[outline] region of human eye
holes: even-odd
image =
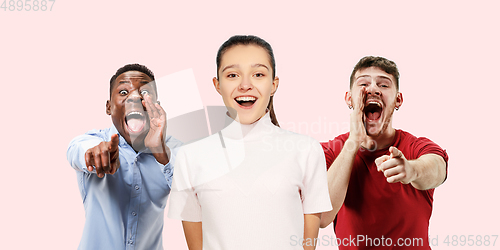
[[[262,77],[266,76],[262,73],[257,73],[253,75],[256,77]]]
[[[388,88],[389,87],[389,83],[385,82],[382,82],[378,83],[379,87],[384,88]]]
[[[128,93],[128,91],[124,89],[122,90],[120,90],[119,93],[121,95],[127,95]]]
[[[229,78],[236,78],[237,76],[238,75],[234,73],[230,73],[226,76]]]
[[[141,90],[140,94],[143,96],[150,94],[150,92],[148,90],[144,89],[142,90]]]

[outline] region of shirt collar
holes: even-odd
[[[114,125],[112,125],[110,129],[110,134],[109,132],[107,140],[110,141],[113,134],[118,134],[119,136],[119,146],[126,146],[124,145],[130,146],[120,133],[119,133]]]
[[[267,134],[276,126],[271,122],[269,111],[265,115],[255,122],[251,124],[242,124],[229,117],[228,113],[226,115],[231,120],[225,120],[232,122],[228,126],[224,128],[221,132],[224,137],[231,139],[243,139],[247,140],[254,139],[259,139],[262,135]]]

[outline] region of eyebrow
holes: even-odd
[[[237,64],[231,64],[233,65],[229,65],[223,68],[221,72],[223,72],[228,69],[233,68],[239,68],[241,67]],[[267,69],[268,70],[269,70],[268,66],[264,65],[265,64],[255,63],[257,64],[252,64],[251,67],[254,68],[263,67]]]
[[[386,79],[390,81],[392,84],[392,80],[388,77],[384,76],[375,76],[375,78],[381,78]],[[358,79],[363,77],[367,77],[371,78],[371,76],[369,75],[362,75],[356,78],[357,81]]]
[[[118,82],[118,85],[128,83],[132,82],[130,80],[130,78],[125,78],[127,79],[123,79]],[[147,84],[151,82],[155,82],[153,81],[155,80],[149,81],[145,79],[142,79],[140,82],[144,84]],[[139,78],[140,77],[136,77],[134,78]],[[131,77],[133,78],[135,77]]]

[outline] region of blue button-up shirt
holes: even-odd
[[[86,216],[86,220],[79,249],[125,249],[129,250],[156,249],[162,249],[162,233],[164,218],[164,211],[171,186],[173,171],[172,167],[175,153],[181,142],[169,136],[166,139],[166,145],[170,148],[172,153],[169,163],[165,165],[158,163],[152,154],[148,149],[136,153],[123,137],[119,135],[119,151],[120,167],[114,175],[106,174],[104,178],[100,178],[93,172],[88,171],[85,164],[85,152],[103,141],[109,141],[112,134],[118,133],[115,127],[102,130],[92,130],[83,135],[77,137],[71,141],[67,153],[67,158],[72,167],[76,170],[78,185],[83,202]]]

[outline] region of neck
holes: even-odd
[[[392,127],[388,127],[384,132],[377,135],[368,135],[361,145],[364,148],[371,150],[376,150],[386,148],[391,145],[393,141],[396,134],[396,130]]]
[[[136,139],[131,139],[132,142],[128,142],[131,147],[132,145],[132,147],[136,153],[144,149],[145,149],[145,147],[144,138],[134,138]]]

